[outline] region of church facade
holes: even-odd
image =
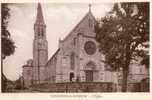
[[[50,59],[48,61],[48,43],[46,37],[46,27],[43,16],[42,9],[40,4],[38,4],[36,21],[34,25],[34,31],[33,52],[33,59],[28,61],[28,64],[23,66],[23,73],[24,83],[27,87],[33,84],[48,83],[54,83],[75,82],[77,81],[82,82],[112,82],[118,84],[119,80],[123,77],[122,76],[121,72],[115,72],[108,70],[107,69],[107,65],[104,63],[105,59],[105,55],[100,52],[99,51],[99,44],[95,39],[94,25],[96,24],[96,20],[92,13],[90,7],[89,10],[83,18],[63,40],[59,39],[59,44],[58,49]],[[131,77],[130,75],[131,78],[135,76],[138,80],[137,81],[141,80],[147,76],[147,73],[145,67],[141,65],[137,64],[137,68],[138,70],[142,70],[142,72],[139,71],[136,75],[133,74],[137,71],[130,71]],[[130,64],[131,68],[136,65],[134,64]]]
[[[72,81],[77,80],[84,82],[85,81],[90,82],[94,81],[97,82],[101,82],[105,81],[105,72],[104,55],[100,53],[98,48],[98,44],[95,40],[94,26],[96,22],[95,18],[94,17],[91,12],[90,10],[78,24],[65,39],[61,40],[59,40],[59,48],[52,58],[50,59],[46,65],[47,70],[49,70],[48,76],[48,80],[52,79],[53,80],[49,82],[68,82]],[[53,73],[51,74],[49,76],[49,73]]]

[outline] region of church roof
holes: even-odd
[[[89,17],[90,19],[91,17],[94,21],[95,23],[96,21],[96,20],[91,11],[91,6],[89,4],[89,10],[86,14],[80,21],[70,32],[63,40],[64,42],[77,28],[81,25],[79,24],[83,23],[84,20]],[[58,49],[49,60],[48,62],[50,62],[53,58],[56,54],[57,55],[60,49]],[[47,62],[46,66],[48,64]]]
[[[44,21],[43,15],[42,8],[40,3],[38,3],[37,11],[36,22],[37,23],[45,24]]]
[[[32,67],[34,66],[25,65],[21,66],[24,68],[25,67]]]
[[[80,21],[70,32],[63,40],[64,42],[72,33],[73,32],[79,27],[81,23],[83,23],[84,20],[89,17],[90,18],[92,18],[96,23],[96,20],[94,16],[91,11],[90,4],[89,6],[89,10],[87,14],[86,12],[86,14]]]
[[[57,55],[60,50],[61,49],[57,49],[55,53],[52,55],[48,61],[45,66],[47,66],[49,62],[51,62],[52,59]]]

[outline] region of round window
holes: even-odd
[[[91,41],[87,41],[84,46],[84,48],[87,54],[91,55],[95,53],[96,51],[96,47],[95,43]]]

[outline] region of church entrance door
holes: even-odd
[[[87,70],[85,71],[86,75],[86,82],[93,82],[93,71],[91,70]]]

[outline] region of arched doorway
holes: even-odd
[[[86,82],[93,82],[93,71],[91,70],[87,70],[85,71],[86,77]]]
[[[93,82],[94,80],[94,74],[95,66],[94,62],[90,61],[90,62],[86,64],[85,69],[85,76],[86,82]]]
[[[70,82],[72,82],[74,77],[74,73],[72,72],[70,72]]]

